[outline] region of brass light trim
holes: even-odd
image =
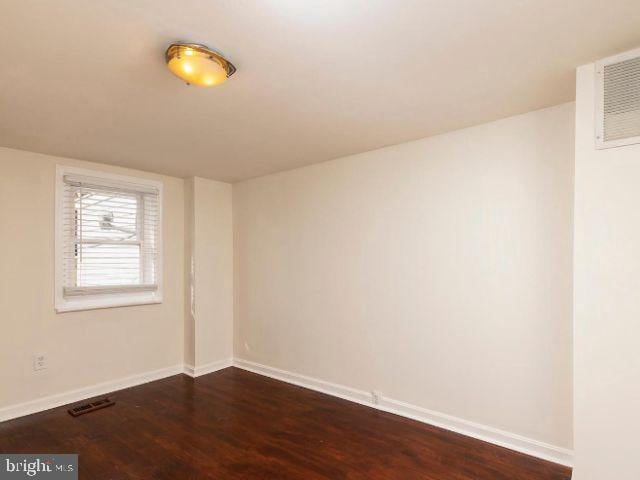
[[[219,53],[204,45],[192,43],[174,43],[168,47],[165,54],[165,58],[167,65],[171,71],[189,85],[193,84],[206,87],[219,85],[236,72],[236,67]]]

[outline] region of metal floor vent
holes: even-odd
[[[75,417],[98,410],[104,408],[115,405],[115,401],[108,398],[104,398],[93,402],[81,405],[68,409],[68,413],[74,417]]]

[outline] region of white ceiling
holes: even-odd
[[[195,175],[227,181],[235,181],[464,127],[572,100],[574,96],[574,66],[640,45],[640,1],[632,0],[139,0],[0,0],[0,31],[4,60],[0,72],[0,145],[181,176]],[[207,89],[185,86],[165,68],[163,53],[168,44],[177,39],[205,44],[224,53],[239,69],[222,87]]]

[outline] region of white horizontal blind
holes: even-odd
[[[603,106],[604,118],[604,141],[608,141],[640,136],[640,58],[635,58],[604,66]]]
[[[640,48],[606,58],[595,63],[595,147],[600,149],[625,146],[640,143]]]
[[[152,291],[157,290],[158,263],[159,193],[157,189],[143,186],[112,182],[96,178],[71,175],[64,175],[63,180],[63,214],[62,221],[63,245],[63,295],[67,297],[111,293]]]

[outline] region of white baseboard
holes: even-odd
[[[46,410],[79,401],[157,380],[182,373],[183,373],[183,364],[173,366],[130,376],[116,380],[101,383],[88,387],[69,391],[6,407],[0,408],[0,422]]]
[[[207,374],[215,372],[232,366],[233,364],[233,358],[227,358],[229,359],[220,360],[196,367],[192,366],[194,365],[185,364],[183,372],[187,375],[194,378]]]
[[[236,358],[219,361],[196,367],[185,364],[177,365],[98,384],[6,407],[0,409],[0,422],[46,410],[179,374],[184,373],[194,378],[232,366],[306,388],[432,425],[552,462],[572,467],[573,451],[515,434],[388,398],[381,398],[378,404],[372,403],[371,393],[283,370]]]
[[[238,368],[279,380],[292,384],[324,393],[347,400],[370,406],[371,406],[371,395],[363,391],[302,375],[266,366],[253,362],[238,358],[234,358],[233,365]]]
[[[100,395],[139,385],[171,376],[184,373],[194,378],[232,366],[232,358],[196,367],[185,364],[181,364],[98,384],[91,386],[45,397],[22,403],[0,408],[0,422],[24,416],[80,401]]]
[[[567,466],[572,466],[573,452],[569,450],[491,427],[430,410],[424,408],[388,398],[381,398],[378,404],[374,404],[370,393],[295,373],[259,364],[242,359],[234,358],[233,366],[255,373],[351,401],[377,409],[412,419],[471,437],[532,456]]]

